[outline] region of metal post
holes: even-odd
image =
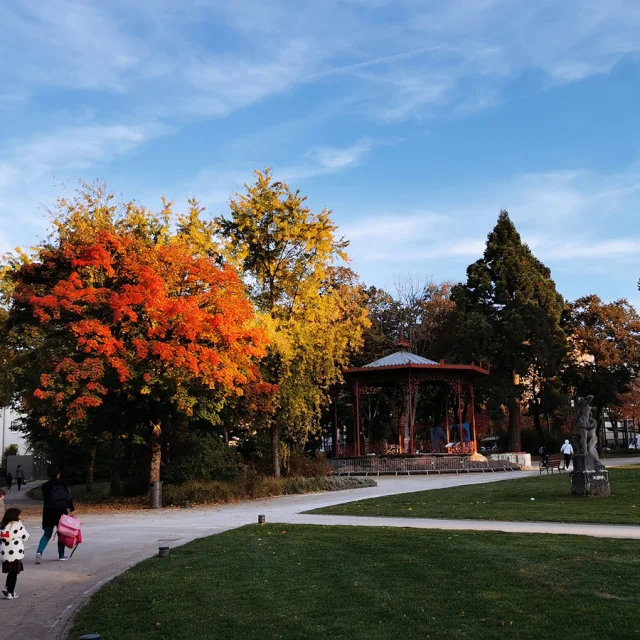
[[[355,453],[356,457],[361,455],[360,448],[360,418],[359,395],[359,383],[356,378],[355,385],[355,426],[354,435]]]
[[[150,483],[149,488],[149,507],[153,509],[162,507],[162,481]]]
[[[460,442],[462,446],[464,443],[464,433],[462,425],[462,388],[461,383],[459,378],[457,384],[458,406],[458,421],[460,437]]]
[[[412,402],[412,388],[411,379],[409,376],[408,387],[408,417],[409,423],[410,445],[410,455],[415,455],[415,439],[413,419]]]
[[[450,440],[450,434],[449,411],[448,401],[449,395],[449,390],[448,385],[445,394],[445,420],[446,440],[446,444],[449,444]],[[449,451],[447,448],[447,452]]]
[[[339,449],[338,440],[339,436],[338,417],[338,413],[337,398],[334,402],[334,414],[333,437],[333,454],[336,458],[339,454]]]
[[[470,388],[471,402],[472,420],[473,444],[474,453],[477,453],[477,441],[476,428],[475,405],[475,389],[473,384],[470,384],[469,387]]]

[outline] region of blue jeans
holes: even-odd
[[[37,551],[38,554],[43,554],[45,549],[51,538],[53,534],[55,527],[51,526],[51,527],[44,527],[44,533],[40,541]],[[64,557],[65,553],[65,545],[58,540],[57,544],[58,548],[58,552],[59,558]]]

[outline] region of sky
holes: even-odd
[[[252,178],[252,170],[271,166],[275,175],[308,196],[312,210],[331,209],[342,234],[349,240],[352,266],[366,283],[387,288],[404,277],[464,280],[466,266],[478,258],[501,209],[507,209],[521,234],[537,256],[548,265],[561,293],[571,299],[594,292],[607,300],[625,297],[640,307],[640,125],[640,2],[636,0],[317,0],[180,0],[108,0],[14,0],[0,4],[0,250],[33,244],[46,235],[46,209],[85,181],[104,180],[115,193],[155,208],[164,194],[180,209],[195,195],[213,216],[228,212],[228,199]]]

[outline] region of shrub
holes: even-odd
[[[325,491],[336,491],[376,486],[376,482],[370,478],[348,477],[316,477],[310,478],[298,477],[277,478],[246,473],[242,475],[235,481],[192,481],[179,485],[171,485],[166,487],[164,493],[164,503],[168,506],[180,506],[186,501],[195,504],[213,504],[229,502],[244,499],[255,499],[281,495],[300,494]]]
[[[191,481],[228,480],[234,480],[244,469],[241,455],[233,448],[229,446],[215,433],[203,433],[193,432],[184,436],[178,445],[179,449],[178,453],[173,455],[169,464],[163,465],[162,476],[169,482],[178,484]]]
[[[327,476],[331,474],[325,455],[321,453],[316,454],[314,458],[298,451],[293,451],[290,455],[289,464],[289,472],[291,476],[302,477],[308,477]]]

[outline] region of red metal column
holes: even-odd
[[[462,386],[459,378],[458,380],[457,386],[458,404],[458,423],[459,429],[461,446],[464,442],[464,433],[462,425]]]
[[[410,455],[415,455],[415,436],[413,419],[412,402],[412,387],[411,378],[409,378],[408,387],[408,413],[410,436]]]
[[[338,403],[337,398],[334,401],[334,413],[333,436],[333,454],[336,458],[339,454],[339,442],[338,444],[339,437],[338,414]]]
[[[469,384],[471,399],[472,422],[473,442],[473,447],[474,453],[477,453],[477,442],[476,429],[475,406],[475,389],[473,384]]]
[[[356,378],[355,385],[355,426],[354,433],[355,455],[360,456],[361,455],[360,448],[360,418],[359,395],[359,383]]]
[[[447,384],[445,399],[445,418],[446,440],[446,444],[449,444],[450,440],[450,434],[449,411],[448,401],[449,395],[449,388]]]

